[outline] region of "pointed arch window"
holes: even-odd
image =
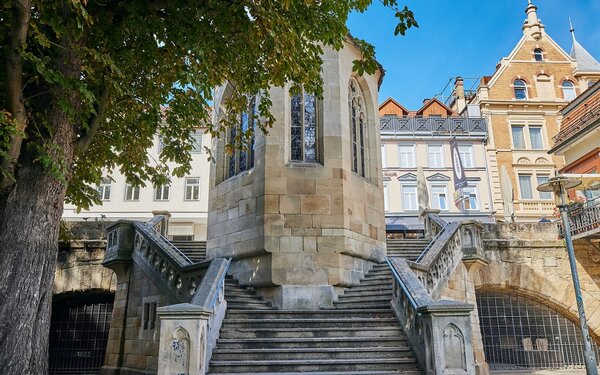
[[[534,55],[535,61],[544,61],[543,55],[543,51],[541,48],[538,48],[534,49]]]
[[[352,171],[363,177],[366,177],[366,165],[367,167],[365,145],[367,144],[366,119],[365,101],[359,86],[355,79],[351,78],[349,85],[349,112],[351,137],[352,157]]]
[[[318,101],[314,94],[307,93],[302,88],[302,92],[291,96],[291,161],[318,162],[320,150],[319,143],[319,110]]]
[[[251,137],[247,139],[243,149],[236,149],[228,158],[228,167],[227,176],[231,177],[254,167],[254,150],[255,152],[254,131]],[[258,101],[256,96],[252,96],[248,98],[248,103],[247,110],[241,113],[238,118],[239,120],[235,127],[232,127],[229,132],[229,143],[233,145],[237,143],[236,141],[241,134],[252,128],[252,129],[256,130],[257,114],[258,113],[257,109]]]
[[[514,81],[514,88],[515,98],[518,100],[525,100],[528,98],[527,91],[527,87],[525,81],[521,79],[518,79]]]
[[[567,80],[562,83],[562,90],[564,99],[570,101],[576,98],[576,91],[573,82]]]

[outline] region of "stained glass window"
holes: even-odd
[[[352,149],[352,171],[363,177],[366,177],[366,167],[367,167],[365,146],[367,133],[365,128],[366,124],[366,113],[364,99],[357,83],[354,79],[351,79],[349,85],[349,107]]]
[[[254,167],[255,136],[253,132],[250,138],[246,140],[247,143],[242,145],[243,149],[236,148],[235,152],[229,156],[227,164],[228,168],[226,176],[231,177]],[[248,99],[248,109],[240,114],[239,115],[239,121],[236,126],[231,128],[229,131],[228,143],[232,145],[236,145],[237,139],[250,129],[256,130],[256,122],[258,121],[256,96],[253,96]]]
[[[292,95],[291,100],[291,160],[295,161],[318,162],[318,105],[316,97],[312,94],[304,92],[298,94]]]

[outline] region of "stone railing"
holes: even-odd
[[[183,374],[194,375],[205,374],[227,307],[224,297],[224,280],[230,264],[230,259],[216,258],[210,261],[195,264],[165,238],[169,216],[159,212],[154,218],[147,222],[120,221],[108,227],[107,248],[103,265],[114,270],[117,275],[126,275],[128,269],[133,261],[172,304],[157,309],[160,322],[159,374]]]
[[[421,369],[426,374],[475,374],[475,369],[472,346],[470,314],[473,309],[473,305],[450,301],[434,301],[404,259],[399,258],[387,259],[393,274],[393,292],[392,307],[395,315],[406,334],[409,342]]]
[[[524,213],[530,213],[551,212],[555,209],[555,205],[553,201],[545,200],[532,200],[528,201],[520,201],[515,203],[515,208],[517,212]]]
[[[440,301],[439,299],[456,268],[461,262],[485,262],[481,232],[482,226],[479,222],[470,221],[447,223],[434,213],[425,213],[425,232],[433,240],[416,262],[399,259],[387,260],[394,276],[394,293],[392,303],[397,319],[405,330],[422,369],[428,374],[445,374],[450,373],[475,374],[471,339],[470,311],[474,310],[472,305],[448,301]]]

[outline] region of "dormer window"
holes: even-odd
[[[527,87],[525,81],[521,79],[518,79],[514,81],[514,86],[515,98],[518,100],[526,100],[527,98]]]
[[[576,98],[576,91],[573,82],[567,80],[562,83],[562,90],[564,99],[570,101]]]
[[[534,55],[535,61],[544,61],[543,54],[543,53],[542,49],[538,48],[537,48],[535,49],[534,50]]]

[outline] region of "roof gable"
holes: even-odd
[[[424,104],[420,109],[416,111],[416,115],[423,115],[424,111],[434,106],[436,107],[447,115],[451,115],[454,114],[454,111],[448,107],[436,98],[432,98],[432,99],[427,100]]]
[[[390,115],[405,116],[409,114],[409,111],[403,106],[395,100],[390,97],[384,101],[379,107],[379,116]]]

